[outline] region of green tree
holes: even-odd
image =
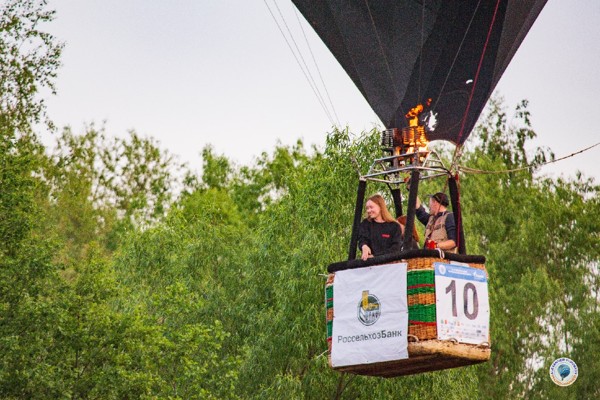
[[[592,392],[578,392],[579,384],[567,389],[557,388],[548,378],[548,369],[553,360],[561,356],[574,356],[574,348],[594,349],[594,337],[589,337],[587,325],[597,318],[597,297],[591,282],[597,282],[598,246],[599,218],[592,212],[598,203],[598,186],[578,173],[574,180],[554,179],[533,175],[541,162],[553,159],[553,155],[544,149],[535,149],[532,156],[526,150],[527,140],[535,137],[525,103],[518,106],[513,125],[508,125],[505,111],[500,103],[493,101],[486,116],[475,132],[477,140],[474,148],[464,156],[463,163],[480,170],[499,171],[495,174],[467,175],[462,180],[464,219],[470,252],[486,255],[490,281],[490,298],[492,321],[492,361],[480,367],[480,387],[485,398],[583,398],[590,398]]]
[[[66,265],[79,257],[90,243],[97,242],[109,253],[115,250],[124,234],[135,226],[150,226],[163,218],[183,183],[178,173],[187,171],[186,166],[178,163],[174,157],[159,149],[158,145],[152,138],[142,138],[131,130],[126,138],[109,138],[103,128],[98,129],[90,124],[82,135],[73,134],[70,128],[65,128],[59,136],[43,174],[51,187],[51,199],[47,212],[54,222],[52,231],[62,244],[56,260]]]
[[[472,368],[390,380],[355,376],[332,371],[327,364],[323,300],[324,271],[328,264],[342,260],[347,256],[357,183],[356,166],[366,171],[373,158],[378,155],[378,134],[374,131],[353,139],[348,131],[335,131],[329,135],[324,153],[314,154],[288,173],[287,190],[261,213],[258,226],[254,231],[258,245],[250,263],[257,266],[248,276],[250,289],[243,305],[253,316],[253,325],[246,327],[248,354],[240,371],[240,392],[248,398],[377,398],[396,397],[411,398],[434,397],[462,398],[465,393],[477,393],[476,370]],[[385,186],[374,185],[370,190],[388,190]]]
[[[122,308],[140,307],[146,311],[150,321],[156,321],[168,346],[158,366],[163,385],[160,394],[185,398],[233,398],[237,384],[239,363],[244,353],[242,334],[245,325],[250,323],[249,317],[238,301],[245,291],[248,269],[247,254],[254,246],[252,236],[241,215],[225,190],[212,188],[198,190],[185,196],[174,205],[165,221],[151,228],[133,233],[122,248],[115,262],[119,280],[134,290],[119,303]]]
[[[55,12],[46,9],[47,0],[6,0],[0,7],[0,127],[4,129],[3,135],[13,132],[29,132],[32,124],[44,121],[45,104],[39,96],[43,88],[54,92],[54,82],[60,62],[60,56],[63,46],[50,34],[42,30],[42,25],[53,20]]]
[[[176,173],[180,170],[186,171],[186,167],[176,161],[175,157],[160,149],[155,139],[142,137],[132,130],[126,138],[115,137],[109,138],[103,128],[97,129],[91,124],[82,135],[74,135],[69,127],[65,128],[57,141],[56,149],[52,155],[55,171],[52,175],[56,189],[60,191],[78,177],[87,188],[83,189],[92,205],[99,210],[107,209],[116,210],[119,218],[145,224],[158,220],[164,216],[175,196],[181,188],[181,179]]]
[[[31,130],[33,124],[42,120],[44,107],[38,93],[44,87],[52,89],[61,47],[54,38],[41,30],[40,25],[51,20],[53,13],[45,10],[45,2],[23,1],[8,1],[0,5],[0,188],[0,293],[0,393],[5,397],[33,397],[32,380],[49,380],[48,369],[41,361],[47,345],[53,340],[48,329],[56,313],[46,299],[52,296],[56,287],[57,277],[50,260],[54,246],[51,240],[43,235],[46,219],[39,205],[47,198],[48,188],[40,177],[45,163],[44,150]]]
[[[205,147],[202,152],[203,166],[201,181],[190,187],[197,189],[213,188],[227,191],[239,210],[245,214],[248,222],[252,225],[256,222],[257,217],[267,206],[287,192],[289,180],[295,169],[307,161],[309,157],[306,152],[300,140],[294,146],[283,146],[279,144],[275,147],[272,155],[264,152],[255,160],[254,165],[238,167],[222,155],[215,155],[212,146]]]
[[[590,398],[598,397],[596,355],[600,350],[599,186],[579,172],[574,178],[552,179],[539,174],[541,164],[555,157],[549,149],[526,150],[534,134],[526,102],[519,105],[512,126],[500,101],[492,101],[460,163],[476,169],[505,172],[496,174],[460,175],[463,218],[470,254],[485,254],[490,278],[492,361],[481,365],[393,379],[362,377],[332,371],[327,364],[323,298],[324,273],[327,265],[346,257],[357,186],[357,168],[364,173],[374,158],[380,157],[376,130],[354,137],[346,129],[329,133],[325,150],[308,153],[300,142],[261,155],[251,166],[238,166],[208,147],[203,150],[203,173],[198,179],[153,140],[131,132],[127,138],[109,139],[103,130],[90,125],[81,136],[64,129],[50,158],[32,132],[32,126],[45,119],[41,89],[52,91],[62,45],[39,28],[54,17],[44,2],[8,0],[0,8],[0,393],[2,398],[339,398]],[[548,378],[548,365],[561,355],[576,360],[582,374],[570,388],[558,388]],[[423,184],[422,191],[440,188],[436,182]],[[373,184],[368,190],[386,192],[386,186]]]

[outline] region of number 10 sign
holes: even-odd
[[[487,280],[486,271],[461,265],[441,263],[434,263],[435,273],[436,301],[437,329],[439,340],[454,339],[461,343],[478,344],[489,341],[489,306]]]

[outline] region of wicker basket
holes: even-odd
[[[418,340],[437,339],[437,333],[435,305],[435,279],[433,263],[442,259],[420,258],[408,259],[407,286],[409,317],[409,322],[408,333],[414,338]]]
[[[328,352],[331,353],[331,343],[332,337],[333,319],[334,315],[333,311],[333,285],[335,274],[329,274],[327,280],[325,288],[326,317],[327,335]]]
[[[378,363],[354,365],[334,368],[335,370],[363,375],[368,375],[386,377],[392,377],[470,365],[488,361],[491,355],[491,351],[488,343],[479,346],[451,341],[442,341],[437,339],[434,262],[449,262],[441,258],[423,257],[400,260],[407,263],[407,288],[409,315],[409,321],[408,334],[409,338],[408,347],[409,358]],[[328,277],[326,287],[326,314],[328,351],[331,355],[331,338],[333,322],[333,287],[335,274],[331,273]],[[467,263],[471,267],[485,271],[485,264],[473,263]]]
[[[489,346],[478,346],[447,341],[433,340],[427,340],[416,342],[408,342],[408,348],[409,358],[400,360],[369,364],[365,364],[334,368],[338,371],[364,375],[377,376],[385,378],[408,375],[432,371],[478,364],[489,360],[491,353]]]

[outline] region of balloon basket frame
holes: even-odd
[[[415,325],[409,322],[408,341],[408,358],[382,362],[333,367],[331,361],[331,329],[334,317],[333,312],[334,299],[326,299],[326,316],[328,327],[328,358],[330,367],[337,371],[361,375],[385,377],[387,378],[479,364],[488,361],[491,356],[490,341],[477,344],[459,343],[455,340],[438,340],[436,324]],[[444,254],[442,259],[439,252],[432,250],[409,250],[398,254],[372,258],[365,261],[359,259],[331,264],[328,268],[329,273],[326,285],[326,294],[328,287],[333,285],[335,281],[335,272],[347,269],[366,267],[401,262],[407,263],[408,275],[412,272],[419,272],[432,271],[434,263],[456,261],[487,272],[484,265],[486,257],[469,255],[451,254]],[[409,319],[420,319],[411,313],[411,306],[435,306],[435,299],[430,296],[419,296],[409,294],[407,303],[409,307]]]
[[[478,364],[488,361],[491,355],[490,347],[485,347],[449,341],[431,340],[426,340],[415,342],[408,342],[409,359],[395,360],[386,362],[339,367],[333,369],[337,371],[369,376],[375,376],[387,378],[410,375]]]
[[[415,170],[420,172],[420,180],[424,180],[431,179],[442,176],[451,176],[451,172],[445,165],[437,153],[431,150],[420,150],[412,152],[391,155],[375,159],[371,165],[367,174],[361,176],[361,179],[377,182],[396,184],[408,183],[408,174]]]

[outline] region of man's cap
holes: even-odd
[[[437,193],[430,195],[428,195],[428,197],[432,198],[436,201],[442,205],[446,207],[449,205],[449,201],[447,196],[445,193],[441,192],[437,192]]]

